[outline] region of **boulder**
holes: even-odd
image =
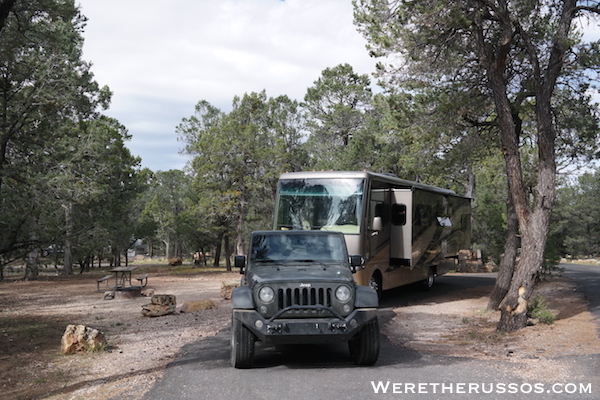
[[[115,291],[114,292],[114,297],[120,299],[131,299],[136,298],[141,296],[141,291],[140,289],[132,288],[124,288],[126,289]]]
[[[221,289],[221,294],[222,298],[226,300],[230,300],[231,298],[231,293],[233,289],[240,286],[240,284],[238,283],[226,282],[222,282]]]
[[[162,294],[153,294],[151,298],[151,304],[167,306],[176,305],[176,296],[174,295]]]
[[[182,265],[182,259],[180,258],[174,258],[168,261],[170,262],[168,264],[171,266],[177,266]]]
[[[79,352],[87,352],[100,351],[106,349],[106,339],[103,333],[93,328],[82,325],[68,325],[61,339],[61,349],[63,354],[71,354]]]
[[[481,270],[482,265],[481,261],[473,260],[469,260],[467,261],[466,262],[466,268],[462,272],[474,273],[479,272],[480,268]]]
[[[142,306],[142,315],[150,317],[155,317],[162,316],[174,313],[176,310],[176,296],[172,295],[158,294],[157,296],[156,294],[151,297],[151,303]]]
[[[495,262],[490,260],[483,266],[482,271],[483,272],[493,272],[498,271],[498,267],[496,263]]]
[[[209,299],[205,300],[195,301],[186,301],[183,305],[180,311],[183,313],[186,313],[206,310],[209,309],[217,309],[218,305],[216,301]]]

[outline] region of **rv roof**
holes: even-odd
[[[365,179],[369,177],[376,178],[379,180],[391,183],[398,187],[412,189],[417,189],[434,192],[446,195],[458,196],[454,191],[447,189],[440,188],[420,183],[406,180],[398,178],[396,175],[390,174],[375,173],[367,171],[305,171],[303,172],[295,172],[285,173],[280,176],[280,179],[301,179],[318,178],[322,179],[343,178],[360,178]]]

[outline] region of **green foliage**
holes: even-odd
[[[535,319],[542,323],[546,324],[550,324],[555,323],[556,317],[547,307],[546,301],[544,297],[538,294],[528,305],[528,318]]]
[[[244,251],[244,238],[248,231],[255,228],[268,229],[272,223],[271,218],[276,184],[279,174],[291,168],[300,168],[306,155],[301,148],[302,117],[297,103],[284,96],[268,99],[264,91],[233,98],[232,111],[225,113],[203,100],[197,104],[195,115],[183,119],[177,130],[181,139],[186,142],[185,152],[194,156],[191,166],[194,174],[194,186],[197,196],[190,205],[195,215],[201,215],[203,220],[202,229],[219,237],[231,233],[236,239],[236,251],[241,255]]]
[[[367,75],[357,75],[349,64],[342,64],[332,68],[327,68],[322,71],[321,77],[314,82],[314,86],[308,88],[302,105],[307,113],[307,128],[310,133],[307,144],[314,168],[319,169],[328,169],[337,168],[349,159],[344,154],[350,144],[361,132],[365,125],[368,110],[371,106],[371,98],[370,81]]]
[[[193,195],[192,188],[192,178],[179,170],[171,170],[167,171],[157,171],[154,175],[147,193],[144,206],[140,220],[140,226],[153,234],[139,237],[155,237],[166,245],[166,259],[176,256],[183,256],[182,250],[185,246],[186,239],[185,235],[190,223],[194,222],[187,212],[187,199]]]
[[[559,255],[568,255],[579,258],[597,257],[600,253],[600,206],[597,200],[600,195],[600,168],[596,170],[582,174],[576,180],[569,182],[558,189],[553,216],[553,223],[549,240],[554,244],[555,252]]]
[[[482,250],[482,256],[485,261],[489,256],[498,264],[504,249],[507,227],[507,184],[505,174],[501,172],[503,168],[503,162],[499,154],[495,157],[490,157],[479,162],[475,169],[475,179],[477,184],[476,195],[472,204],[473,210],[473,229],[474,247]]]
[[[16,2],[8,14],[0,35],[0,265],[53,244],[64,245],[65,271],[70,274],[73,257],[83,258],[102,247],[127,248],[132,234],[128,220],[130,202],[143,187],[137,178],[139,159],[132,157],[124,143],[129,137],[124,127],[114,120],[100,115],[99,110],[108,106],[111,94],[107,87],[101,88],[93,79],[89,64],[82,60],[83,31],[85,20],[72,1],[34,0]]]
[[[150,244],[164,243],[174,255],[184,255],[234,236],[236,251],[244,252],[244,237],[252,230],[270,228],[276,181],[281,172],[309,169],[368,170],[394,173],[403,178],[444,187],[473,196],[473,237],[486,256],[499,257],[503,250],[506,227],[507,182],[498,137],[500,122],[480,49],[473,40],[474,30],[484,19],[490,28],[480,32],[493,51],[498,45],[501,31],[494,29],[498,18],[481,12],[483,4],[399,1],[393,9],[387,1],[355,0],[355,22],[368,39],[372,56],[401,55],[403,65],[379,64],[377,76],[384,92],[373,94],[371,77],[356,73],[348,63],[325,69],[306,93],[302,103],[280,96],[270,99],[264,91],[234,97],[230,112],[223,112],[206,101],[199,101],[192,116],[184,118],[176,130],[185,145],[184,152],[194,157],[189,171],[139,171],[139,159],[132,156],[123,143],[129,139],[126,129],[115,120],[99,115],[99,110],[108,106],[111,92],[94,82],[89,63],[82,61],[82,36],[85,20],[71,0],[16,1],[0,28],[0,267],[36,248],[60,243],[76,261],[109,246],[117,255],[136,239],[145,238]],[[503,78],[518,144],[522,181],[529,207],[536,205],[538,160],[535,76],[531,71],[531,49],[538,49],[544,64],[558,17],[528,1],[512,3],[513,34],[524,34],[527,40],[515,40]],[[598,114],[590,94],[594,88],[592,71],[600,64],[600,44],[583,42],[575,32],[567,40],[573,51],[567,52],[563,72],[551,97],[557,159],[561,167],[586,162],[597,156]],[[600,210],[594,209],[599,193],[597,172],[559,190],[546,253],[549,272],[560,254],[568,253],[592,257],[600,253]]]

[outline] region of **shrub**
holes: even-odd
[[[528,310],[528,316],[533,319],[536,319],[540,322],[546,324],[552,324],[556,320],[556,316],[547,308],[546,302],[543,296],[537,295],[529,305]]]

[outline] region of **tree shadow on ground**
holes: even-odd
[[[469,299],[473,299],[488,296],[491,292],[495,283],[497,274],[493,273],[487,274],[455,274],[436,277],[434,286],[429,290],[425,290],[423,284],[419,282],[384,291],[380,304],[380,308],[392,308],[417,304],[421,302],[432,303],[441,303]]]

